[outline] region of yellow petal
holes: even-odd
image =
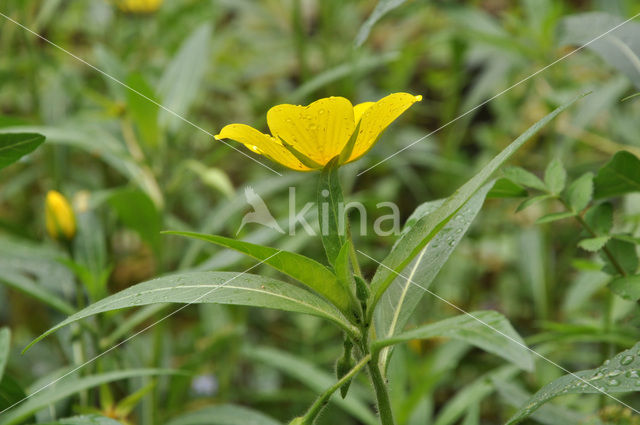
[[[284,104],[273,107],[267,112],[267,121],[272,134],[277,138],[281,139],[303,154],[319,164],[324,165],[341,152],[353,132],[355,127],[354,118],[354,109],[350,101],[342,97],[330,97],[328,98],[320,99],[307,106],[300,106]]]
[[[395,93],[385,97],[374,103],[369,102],[357,105],[354,109],[354,114],[361,113],[361,121],[359,131],[352,154],[347,162],[354,161],[366,153],[373,145],[385,129],[414,103],[421,100],[422,96],[416,96],[406,93]]]
[[[367,109],[371,106],[375,104],[375,102],[364,102],[354,106],[354,119],[356,124],[359,122],[362,117],[362,116]]]
[[[231,124],[224,127],[219,134],[214,137],[217,139],[231,139],[243,144],[252,151],[262,155],[289,168],[299,171],[308,171],[311,169],[304,165],[282,145],[272,137],[244,124]]]

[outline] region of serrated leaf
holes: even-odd
[[[602,236],[600,237],[590,238],[581,240],[578,244],[579,247],[587,251],[595,252],[603,248],[606,243],[610,240],[610,236]]]
[[[632,301],[636,301],[640,299],[640,275],[633,275],[631,276],[619,277],[615,279],[609,284],[609,288],[615,293],[624,299]]]
[[[8,361],[9,354],[10,348],[10,339],[11,335],[10,333],[10,329],[5,327],[6,328],[0,328],[0,381],[2,381],[3,376],[6,365]]]
[[[605,235],[609,233],[613,226],[613,207],[611,203],[605,202],[592,207],[586,212],[584,217],[585,221],[594,232],[598,235]]]
[[[22,157],[32,152],[45,141],[45,136],[35,133],[0,133],[0,169],[4,168],[9,165],[17,161]]]
[[[337,278],[328,268],[312,259],[299,254],[278,249],[215,235],[208,235],[190,232],[178,232],[170,231],[164,233],[184,236],[202,240],[224,247],[235,250],[256,259],[293,278],[306,285],[326,298],[344,311],[349,311],[349,295],[344,287]]]
[[[488,198],[512,198],[525,197],[529,194],[523,187],[517,184],[506,178],[503,178],[496,181],[491,190],[487,195]]]
[[[503,173],[505,177],[513,182],[522,186],[527,187],[533,188],[542,191],[546,191],[547,188],[543,181],[538,178],[537,176],[521,167],[513,166],[509,166],[504,169]]]
[[[320,223],[320,230],[321,238],[329,263],[333,266],[338,255],[346,240],[346,217],[340,217],[343,210],[341,206],[344,202],[338,174],[339,166],[338,157],[331,160],[323,169],[320,175],[317,196],[318,215]]]
[[[565,212],[551,213],[541,217],[536,220],[536,223],[539,224],[547,223],[564,219],[573,217],[577,214],[576,213],[569,211]]]
[[[452,338],[466,342],[505,359],[525,370],[532,371],[534,368],[533,357],[523,340],[504,316],[494,311],[477,311],[432,323],[398,334],[392,337],[381,339],[373,343],[374,347],[384,347],[410,341],[414,339],[424,339],[438,337]]]
[[[599,199],[613,197],[623,195],[627,193],[640,191],[640,160],[628,151],[621,151],[616,153],[612,159],[599,170],[594,180],[594,198]]]
[[[564,105],[556,109],[529,128],[520,136],[487,164],[484,168],[455,192],[433,213],[420,219],[414,224],[409,232],[402,236],[391,252],[377,269],[371,284],[372,298],[368,305],[375,305],[395,278],[422,250],[426,245],[455,215],[474,194],[480,189],[500,166],[517,150],[542,128],[562,112],[582,97],[582,95],[573,99]]]
[[[466,203],[455,218],[449,222],[432,240],[414,260],[394,280],[382,297],[376,309],[374,322],[378,338],[390,337],[402,331],[431,284],[454,250],[462,239],[484,203],[485,197],[492,185],[488,183]],[[442,203],[441,199],[421,204],[409,218],[403,232],[408,232],[412,224],[426,215],[434,212]],[[379,361],[383,371],[385,371],[394,347],[387,347],[381,352]]]
[[[604,271],[612,275],[627,274],[635,274],[638,268],[639,261],[634,244],[629,242],[616,239],[612,239],[607,242],[606,246],[608,251],[615,260],[615,265],[611,260],[607,254],[603,252],[600,253],[602,258],[605,262]],[[620,267],[624,273],[619,270]]]
[[[137,284],[97,302],[71,316],[34,340],[25,350],[40,340],[64,326],[90,316],[109,311],[158,303],[178,303],[182,304],[207,303],[239,305],[270,308],[318,316],[330,320],[346,330],[353,330],[338,310],[322,298],[308,291],[285,282],[247,273],[225,272],[195,272],[167,276]]]
[[[565,169],[562,163],[558,158],[554,158],[548,165],[545,171],[544,178],[545,185],[552,194],[556,195],[561,193],[565,186],[567,174]]]
[[[623,351],[596,369],[579,371],[572,374],[565,375],[546,385],[532,396],[528,401],[505,425],[513,425],[523,420],[551,399],[566,394],[601,394],[603,391],[607,393],[634,392],[640,390],[640,357],[638,353],[640,349],[640,341],[633,348]]]
[[[593,181],[594,175],[590,172],[584,174],[570,185],[567,190],[567,198],[570,205],[574,212],[578,213],[587,207],[593,196]]]
[[[258,411],[246,407],[229,404],[220,404],[181,414],[164,425],[281,425],[281,423],[266,415]]]
[[[17,405],[0,416],[0,425],[15,425],[20,423],[36,412],[42,409],[81,391],[96,387],[103,384],[111,382],[135,377],[150,376],[176,373],[176,371],[161,369],[133,369],[88,376],[72,380],[64,380],[57,383],[46,389],[34,394],[22,403]]]
[[[519,204],[517,208],[516,207],[516,212],[519,212],[537,203],[544,201],[544,200],[552,198],[552,195],[546,194],[537,196],[528,199]]]

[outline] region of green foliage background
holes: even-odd
[[[373,223],[378,202],[398,203],[404,221],[423,202],[447,197],[519,135],[559,105],[588,90],[593,93],[557,118],[512,158],[510,163],[537,175],[534,181],[520,169],[504,169],[504,177],[547,199],[589,172],[597,174],[595,199],[612,198],[613,222],[600,234],[586,235],[572,216],[550,198],[517,212],[522,199],[490,199],[429,289],[467,311],[496,310],[506,316],[529,346],[571,371],[591,369],[640,341],[637,296],[606,288],[611,280],[593,253],[615,232],[633,239],[615,243],[631,275],[637,273],[637,240],[640,230],[640,194],[634,185],[615,191],[598,171],[621,149],[640,158],[640,98],[624,99],[640,89],[640,23],[630,21],[620,39],[632,53],[621,57],[611,45],[597,43],[570,56],[469,113],[472,108],[526,78],[640,10],[634,0],[552,1],[381,1],[396,6],[374,20],[377,1],[333,0],[167,0],[156,13],[127,14],[106,1],[6,0],[0,7],[0,119],[0,132],[34,132],[46,135],[46,143],[17,163],[0,170],[0,325],[11,328],[11,337],[0,334],[0,348],[9,346],[5,368],[0,349],[0,407],[23,391],[28,393],[71,370],[78,328],[65,328],[21,355],[21,350],[33,339],[61,321],[78,307],[74,279],[79,279],[90,303],[148,279],[179,271],[244,270],[256,264],[237,253],[199,241],[159,233],[165,229],[223,235],[324,259],[322,244],[300,231],[291,237],[251,224],[235,235],[247,207],[243,191],[249,186],[261,195],[283,228],[288,225],[288,187],[295,187],[298,208],[316,197],[317,174],[292,173],[267,163],[284,175],[277,175],[211,137],[227,123],[240,122],[266,129],[265,111],[279,103],[305,104],[323,96],[340,95],[357,102],[375,100],[392,92],[405,91],[425,97],[400,119],[365,158],[341,169],[346,199],[364,202]],[[340,330],[315,317],[242,307],[206,304],[189,307],[131,339],[70,379],[75,382],[103,377],[102,387],[43,401],[35,416],[26,415],[24,423],[46,423],[78,414],[98,414],[146,424],[228,423],[254,414],[256,423],[285,422],[304,411],[334,380],[334,362],[342,353]],[[388,368],[391,399],[398,424],[504,424],[532,393],[567,372],[537,358],[534,372],[524,372],[459,340],[431,339],[397,347]],[[596,394],[565,396],[543,407],[523,423],[639,423],[624,406]],[[118,343],[172,311],[174,307],[159,304],[98,316],[85,325],[100,335],[88,347],[89,358]],[[68,250],[45,235],[44,198],[49,189],[57,189],[75,201],[79,232],[74,244],[76,267],[70,266]],[[372,395],[361,377],[355,380],[346,399],[336,398],[319,418],[322,424],[376,423]],[[426,294],[408,323],[410,328],[459,314],[448,305]],[[380,261],[394,244],[392,237],[378,237],[369,229],[368,235],[354,235],[358,248]],[[72,57],[5,18],[12,18],[77,56]],[[433,134],[358,177],[359,173],[437,129]],[[569,206],[586,205],[575,186],[567,191]],[[364,275],[371,278],[378,264],[361,256]],[[637,393],[618,395],[631,406],[640,406]],[[263,266],[256,271],[266,277],[279,275]],[[186,118],[182,121],[150,100]],[[231,144],[257,161],[267,161]],[[137,90],[133,94],[113,78]]]

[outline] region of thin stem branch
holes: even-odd
[[[371,355],[369,354],[364,357],[345,375],[332,386],[323,393],[312,405],[304,416],[301,423],[306,424],[311,424],[317,417],[320,412],[328,403],[331,396],[357,374],[371,359]]]

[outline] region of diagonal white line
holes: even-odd
[[[567,369],[557,363],[520,342],[470,313],[444,298],[439,295],[415,282],[402,274],[397,272],[360,250],[356,250],[361,254],[400,277],[404,278],[410,283],[414,285],[455,309],[466,315],[504,337],[515,343],[535,355],[591,387],[597,391],[614,400],[636,413],[640,415],[640,411],[630,406],[614,396],[610,394]]]
[[[124,340],[83,363],[60,377],[47,384],[20,400],[9,406],[0,412],[0,415],[6,412],[16,406],[31,398],[37,394],[91,363],[126,343],[132,339],[158,324],[169,318],[191,305],[195,303],[214,292],[222,288],[227,284],[267,261],[282,252],[279,249],[277,252],[264,259],[230,279],[215,287],[186,304],[132,335]]]
[[[1,16],[23,29],[54,47],[67,54],[87,66],[106,77],[152,103],[200,131],[215,139],[215,136],[210,132],[165,106],[147,96],[123,82],[83,59],[57,44],[53,42],[3,13],[0,11]],[[257,160],[234,146],[223,140],[217,140],[222,143],[278,175],[282,176],[282,174],[276,171],[267,165]]]
[[[542,68],[525,78],[512,85],[453,119],[392,154],[366,169],[358,173],[357,176],[360,176],[365,173],[399,154],[436,133],[461,119],[474,111],[506,93],[512,89],[527,81],[551,67],[600,39],[629,22],[640,16],[640,12],[630,18],[608,30],[604,33],[594,38],[583,45],[575,49]]]

